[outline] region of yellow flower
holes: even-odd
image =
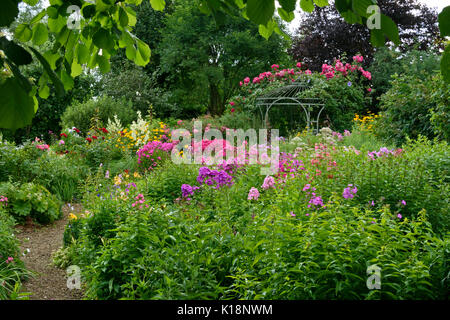
[[[70,213],[69,216],[69,220],[77,220],[78,219],[77,216],[72,213]]]

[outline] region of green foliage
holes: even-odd
[[[432,138],[435,136],[435,132],[444,137],[448,136],[448,129],[445,123],[445,112],[450,102],[449,88],[439,76],[428,76],[423,80],[414,75],[395,75],[392,81],[392,88],[381,97],[380,106],[383,116],[379,119],[376,130],[380,137],[391,143],[399,145],[405,141],[407,136],[411,138],[417,138],[419,134]],[[434,128],[430,120],[432,116],[431,111],[434,110]]]
[[[132,102],[133,110],[139,111],[143,114],[147,114],[150,105],[152,105],[156,115],[159,116],[168,116],[177,111],[166,101],[167,94],[162,91],[161,88],[157,88],[156,80],[154,76],[150,77],[143,69],[138,67],[128,66],[107,75],[103,78],[102,85],[102,93],[115,99],[125,99]]]
[[[441,80],[439,80],[439,76],[432,79],[433,88],[431,93],[432,95],[431,99],[435,101],[436,105],[430,109],[431,119],[430,117],[431,124],[433,128],[434,134],[440,139],[447,140],[445,141],[450,142],[450,111],[449,84]]]
[[[365,131],[361,131],[353,129],[351,135],[344,138],[342,143],[348,146],[353,146],[357,149],[362,151],[364,153],[371,151],[378,150],[383,147],[390,149],[394,146],[388,145],[384,142],[379,140],[373,133]]]
[[[11,180],[17,182],[35,182],[42,185],[54,194],[61,200],[66,201],[71,201],[74,196],[78,193],[79,187],[79,182],[83,180],[88,173],[86,166],[78,159],[72,157],[59,155],[42,151],[36,148],[34,144],[27,142],[18,147],[13,144],[5,143],[0,144],[0,162],[1,166],[0,173],[0,182],[5,182]]]
[[[73,197],[77,195],[79,191],[79,183],[84,180],[88,173],[87,168],[79,160],[64,156],[58,156],[50,155],[46,153],[38,160],[38,172],[32,172],[31,175],[36,175],[34,180],[46,187],[49,191],[58,196],[59,199],[67,202],[72,201]]]
[[[9,257],[14,257],[18,258],[20,253],[19,246],[19,242],[13,234],[13,228],[15,224],[15,220],[11,215],[7,214],[6,208],[7,206],[5,202],[1,202],[0,206],[0,263],[3,263]]]
[[[127,125],[136,119],[136,115],[132,108],[131,102],[127,102],[123,99],[117,100],[107,96],[103,96],[96,100],[92,99],[83,103],[75,103],[67,108],[61,118],[61,123],[63,128],[70,128],[75,127],[79,129],[84,133],[88,132],[91,126],[91,119],[96,115],[105,127],[109,119],[113,120],[113,115],[117,115],[119,120],[121,121],[123,125]]]
[[[2,183],[0,186],[0,193],[4,195],[8,198],[8,204],[7,212],[13,216],[20,223],[24,222],[28,216],[37,222],[43,224],[48,224],[62,217],[62,213],[59,200],[53,195],[43,186],[31,183],[18,184],[6,183]]]
[[[423,213],[417,221],[398,223],[386,208],[377,212],[353,210],[337,203],[328,206],[326,211],[314,213],[307,222],[302,218],[288,219],[280,216],[256,218],[256,237],[246,241],[251,258],[241,260],[246,266],[240,265],[236,273],[232,275],[234,282],[228,293],[232,297],[247,299],[391,299],[409,299],[445,297],[446,293],[445,274],[446,263],[442,260],[435,266],[432,261],[445,255],[445,248],[448,244],[432,236]],[[378,265],[381,269],[381,290],[368,290],[366,286],[366,270],[369,265]],[[416,241],[427,244],[425,250],[417,249]],[[374,224],[370,222],[374,214],[379,215],[379,220]]]
[[[186,123],[182,125],[182,127],[190,130],[194,128],[194,121],[201,121],[203,128],[204,130],[207,126],[211,128],[222,128],[225,130],[221,130],[223,134],[223,138],[226,138],[226,133],[225,128],[244,129],[242,130],[254,129],[258,129],[262,127],[260,119],[258,118],[252,113],[246,110],[246,111],[231,113],[225,113],[220,116],[209,116],[207,115],[192,119],[191,121]]]
[[[15,222],[11,216],[5,212],[5,203],[0,201],[0,285],[0,300],[16,299],[20,299],[24,297],[24,295],[19,294],[21,282],[32,274],[25,269],[23,262],[20,259],[19,241],[14,236],[14,229],[13,229]]]
[[[195,184],[198,172],[198,166],[192,165],[184,165],[180,166],[169,161],[163,165],[163,168],[152,173],[147,178],[145,189],[145,194],[156,201],[164,200],[169,203],[173,202],[175,199],[180,197],[181,193],[181,186],[184,184]]]
[[[413,50],[407,52],[403,54],[387,48],[378,48],[374,56],[374,60],[368,70],[372,73],[372,81],[375,97],[378,97],[387,92],[392,86],[391,82],[393,74],[404,75],[410,75],[423,80],[427,79],[429,74],[437,71],[437,66],[439,62],[439,56],[434,53],[425,51]]]
[[[219,29],[212,16],[206,16],[198,10],[198,4],[202,1],[177,1],[174,5],[174,12],[167,16],[161,42],[157,50],[161,57],[161,71],[166,77],[166,85],[171,93],[169,101],[177,106],[184,113],[172,115],[176,117],[187,118],[205,111],[205,106],[211,115],[222,115],[226,102],[238,87],[239,80],[262,69],[267,68],[275,62],[283,62],[288,59],[285,50],[288,42],[278,35],[274,35],[267,41],[261,40],[258,34],[258,28],[250,22],[240,17],[224,16]]]
[[[450,34],[450,26],[449,22],[450,12],[450,6],[446,6],[439,15],[438,18],[440,32],[442,37],[449,36]],[[441,64],[441,73],[445,82],[450,84],[450,46],[447,44],[442,57]]]
[[[321,123],[326,123],[332,128],[337,131],[347,130],[351,128],[351,124],[355,114],[361,114],[365,110],[370,103],[370,96],[367,96],[363,83],[355,79],[348,85],[349,79],[344,77],[334,78],[327,80],[321,76],[315,75],[312,79],[312,87],[302,92],[301,97],[306,98],[319,98],[324,101],[325,107],[321,115]]]

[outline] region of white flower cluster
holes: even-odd
[[[114,119],[112,122],[110,118],[108,118],[108,123],[106,128],[108,131],[109,132],[114,134],[118,133],[123,130],[123,126],[120,120],[116,114],[114,115]]]

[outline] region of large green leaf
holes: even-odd
[[[447,45],[443,54],[440,66],[441,66],[441,72],[445,82],[450,83],[450,45]]]
[[[77,58],[77,60],[80,64],[84,64],[88,62],[89,58],[89,50],[84,44],[80,43],[78,43],[75,48],[75,54]]]
[[[0,49],[3,50],[7,57],[17,65],[19,66],[22,65],[26,65],[32,62],[32,57],[30,53],[20,46],[16,44],[12,41],[7,40],[6,37],[0,37]]]
[[[45,43],[47,41],[48,37],[48,31],[46,26],[42,23],[38,23],[33,27],[33,31],[32,40],[35,45],[41,45]]]
[[[114,48],[114,44],[115,44],[112,36],[110,32],[103,28],[101,28],[94,34],[93,39],[93,43],[98,47],[105,50],[110,51]]]
[[[358,15],[352,11],[348,10],[350,11],[342,12],[341,15],[347,23],[351,24],[360,23],[362,22],[362,20],[361,16]]]
[[[40,13],[36,15],[30,20],[29,24],[32,25],[33,25],[38,22],[41,21],[44,16],[46,16],[47,12],[47,10],[43,9]]]
[[[295,16],[294,12],[288,12],[282,8],[279,8],[277,9],[278,13],[283,20],[287,22],[291,22],[295,17]]]
[[[450,6],[446,6],[439,15],[438,18],[440,32],[442,37],[449,36],[450,36]]]
[[[120,26],[124,27],[128,26],[128,24],[129,20],[128,15],[125,10],[121,7],[120,6],[118,13],[118,15]]]
[[[65,93],[64,86],[63,84],[54,71],[51,67],[47,60],[35,49],[31,47],[28,48],[33,52],[40,62],[49,76],[55,87],[56,93],[58,97],[62,97]]]
[[[274,26],[277,24],[272,20],[271,20],[266,24],[268,25],[259,25],[259,32],[267,41],[274,31]],[[281,9],[280,7],[279,9]]]
[[[82,66],[78,63],[76,59],[73,59],[71,69],[71,76],[75,78],[75,77],[79,76],[82,72]]]
[[[14,20],[17,16],[19,12],[18,5],[19,1],[17,0],[2,0],[1,2],[0,17],[0,27],[7,26],[9,26]]]
[[[314,0],[314,2],[317,6],[322,7],[328,6],[329,4],[328,0]]]
[[[97,61],[100,71],[104,74],[109,72],[110,70],[110,64],[107,58],[103,56],[99,55],[97,55]]]
[[[140,66],[144,66],[147,65],[150,60],[151,52],[151,51],[148,45],[142,41],[138,39],[137,40],[137,48],[135,58],[134,60],[136,64]]]
[[[36,100],[28,94],[30,93],[26,91],[15,77],[6,79],[0,83],[0,128],[10,129],[14,130],[30,125],[36,110]]]
[[[50,66],[52,69],[56,69],[56,64],[57,60],[61,58],[60,54],[59,53],[55,53],[52,50],[45,52],[43,55],[48,62]]]
[[[300,6],[303,11],[310,13],[314,11],[314,5],[312,0],[300,0]]]
[[[367,8],[372,5],[373,5],[373,2],[370,0],[353,0],[352,3],[352,7],[354,12],[358,14],[359,16],[364,17],[369,17],[370,14],[367,12]]]
[[[247,0],[247,14],[250,20],[257,24],[266,25],[272,17],[274,13],[275,7],[274,0]]]
[[[67,71],[63,68],[62,70],[61,68],[60,77],[61,81],[63,84],[65,90],[68,91],[72,89],[74,85],[74,81],[73,79]],[[71,72],[70,68],[69,66],[69,72]]]
[[[399,45],[400,44],[399,31],[397,26],[393,20],[389,17],[383,14],[381,14],[381,28],[383,32],[395,45]]]
[[[295,9],[297,0],[279,0],[279,2],[282,8],[287,12],[293,12]],[[326,1],[328,0],[324,0]]]
[[[351,0],[335,0],[335,6],[339,13],[347,12],[348,11],[352,9],[352,5]]]
[[[53,19],[54,18],[48,18],[48,27],[51,32],[55,33],[59,33],[62,29],[63,27],[67,25],[67,21],[63,16],[59,16],[58,14],[57,18]]]
[[[371,42],[374,47],[380,47],[384,46],[385,42],[385,38],[384,35],[382,31],[378,29],[372,29],[371,31],[370,29],[371,35]]]
[[[12,71],[14,76],[18,81],[19,83],[26,92],[31,92],[32,90],[32,85],[31,85],[29,80],[24,76],[22,74],[18,67],[9,59],[7,57],[5,60],[9,66]]]
[[[150,0],[150,3],[153,9],[159,11],[163,11],[165,7],[165,1],[163,0]]]
[[[32,31],[28,25],[26,24],[21,24],[17,26],[14,33],[15,38],[23,42],[26,42],[30,40],[32,36]]]

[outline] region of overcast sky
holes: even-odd
[[[444,7],[449,6],[450,6],[450,0],[420,0],[418,1],[424,4],[425,4],[430,7],[434,7],[438,9],[437,11],[440,13]],[[291,31],[295,31],[299,25],[300,23],[300,16],[301,12],[298,4],[297,2],[297,7],[295,19],[290,23],[288,25],[289,30]]]

